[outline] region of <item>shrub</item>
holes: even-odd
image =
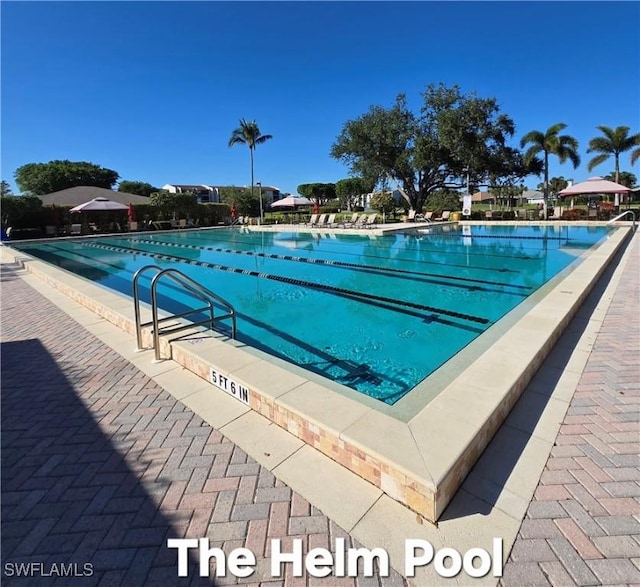
[[[23,228],[44,226],[46,223],[46,217],[48,210],[43,209],[41,198],[30,196],[7,196],[0,198],[0,206],[2,210],[2,226],[6,227]]]
[[[387,214],[392,212],[395,210],[396,204],[395,200],[392,194],[388,192],[384,192],[382,193],[378,193],[372,196],[370,204],[371,208],[381,213],[385,213]]]
[[[334,205],[324,205],[319,208],[320,213],[335,213],[339,212],[339,207]]]
[[[198,204],[196,209],[194,212],[199,220],[201,225],[215,226],[226,221],[231,217],[231,209],[230,205],[221,203],[204,203],[202,204]]]
[[[9,236],[10,240],[17,240],[36,239],[42,237],[42,230],[39,228],[12,228]]]
[[[579,209],[571,209],[565,210],[563,211],[562,218],[563,220],[574,221],[579,219]]]

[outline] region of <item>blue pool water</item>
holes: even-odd
[[[233,304],[238,314],[238,340],[334,380],[391,405],[572,262],[586,249],[595,245],[608,234],[605,227],[552,226],[505,226],[435,227],[430,233],[396,234],[383,236],[321,233],[253,232],[237,229],[178,231],[18,244],[16,248],[117,291],[131,295],[133,273],[147,264],[177,268]],[[170,311],[185,310],[186,297],[169,284],[163,287],[159,305]],[[143,300],[147,300],[150,275],[141,281]]]

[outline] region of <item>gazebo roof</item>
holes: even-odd
[[[92,186],[77,186],[55,192],[39,196],[44,206],[69,206],[74,207],[93,199],[101,197],[126,205],[130,204],[149,204],[149,197]]]

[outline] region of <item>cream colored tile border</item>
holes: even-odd
[[[485,448],[599,277],[609,259],[622,244],[628,233],[628,228],[613,232],[606,241],[588,255],[535,306],[480,357],[459,374],[438,396],[406,423],[378,411],[370,405],[339,394],[317,382],[317,377],[307,379],[246,350],[241,344],[225,340],[216,334],[202,333],[171,342],[163,340],[162,353],[208,382],[211,367],[247,387],[250,392],[250,407],[296,437],[371,483],[378,489],[431,521],[438,519]],[[32,274],[131,335],[134,331],[132,304],[123,303],[126,297],[18,253],[17,257],[26,259],[25,266]],[[243,410],[226,409],[215,423],[222,430],[243,414]],[[198,408],[213,413],[207,404],[206,390],[198,390]],[[224,395],[226,405],[231,398],[219,392],[210,396]]]

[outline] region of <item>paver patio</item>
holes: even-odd
[[[615,585],[640,584],[640,248],[636,234],[630,257],[601,327],[589,358],[515,543],[502,580],[503,585]]]
[[[269,539],[281,538],[286,546],[295,538],[302,538],[305,548],[330,547],[336,537],[346,537],[348,547],[356,542],[323,514],[160,387],[156,382],[90,333],[21,279],[19,268],[2,265],[2,554],[4,583],[22,585],[67,585],[70,579],[8,577],[6,562],[67,563],[93,563],[93,575],[74,582],[83,585],[211,585],[197,576],[195,560],[190,563],[191,579],[177,579],[176,553],[166,548],[166,538],[211,536],[211,545],[229,550],[243,545],[259,555],[256,576],[269,577]],[[522,526],[505,569],[502,585],[559,585],[640,584],[640,472],[639,441],[640,355],[638,261],[640,250],[636,234],[631,253]],[[260,585],[401,585],[407,582],[395,571],[390,577],[307,579],[292,578],[288,564],[286,577]],[[215,584],[259,584],[229,576],[214,579]],[[575,320],[588,320],[587,308]]]

